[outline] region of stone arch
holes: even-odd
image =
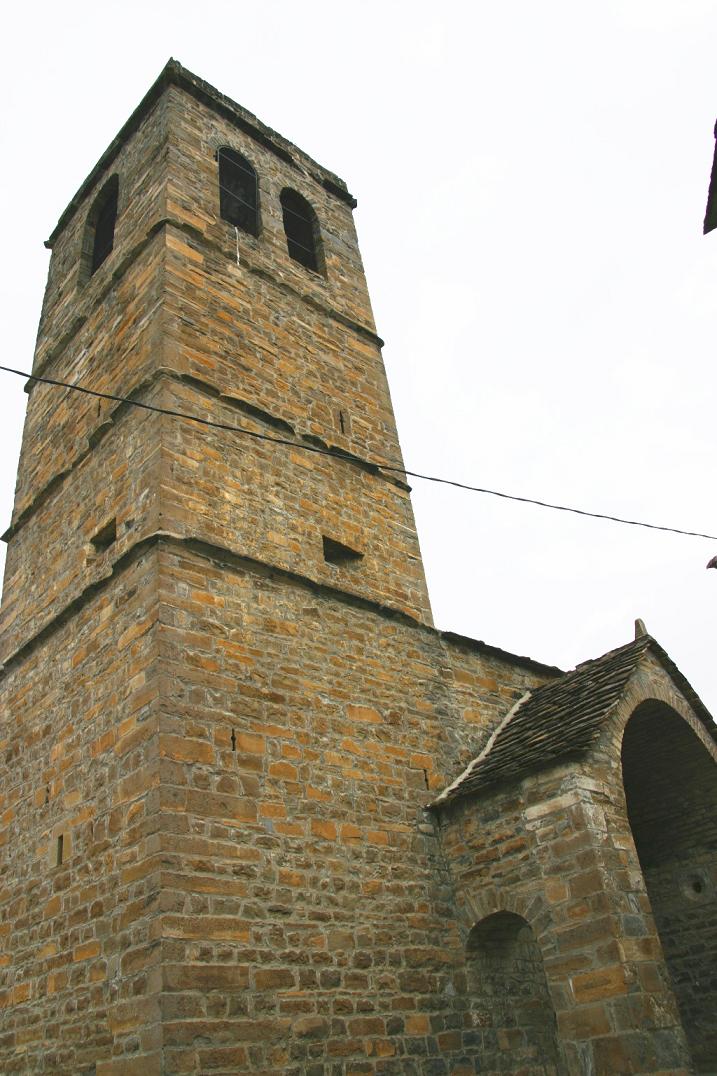
[[[717,732],[708,729],[670,679],[665,674],[656,660],[649,660],[634,673],[619,703],[614,710],[601,737],[602,745],[620,766],[622,744],[626,727],[638,707],[644,704],[662,704],[677,714],[689,726],[717,764]]]
[[[713,1017],[717,1007],[717,782],[714,745],[699,722],[657,697],[640,701],[624,723],[620,757],[627,818],[681,1018],[697,1073],[717,1070],[717,1028]]]
[[[556,1016],[549,990],[541,951],[533,929],[523,916],[509,911],[495,911],[473,926],[468,935],[466,947],[466,991],[474,1030],[481,1040],[481,1059],[487,1070],[494,1072],[522,1072],[533,1076],[563,1073],[558,1043]]]
[[[462,919],[465,935],[469,936],[480,922],[497,913],[510,913],[525,920],[533,932],[544,954],[554,947],[554,924],[550,906],[541,892],[531,888],[527,891],[504,889],[499,890],[492,886],[487,886],[473,892],[463,893]]]

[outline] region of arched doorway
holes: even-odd
[[[717,858],[717,767],[711,754],[685,720],[666,705],[651,700],[637,707],[627,724],[622,743],[622,771],[629,822],[682,1022],[697,1072],[717,1071]]]
[[[556,1036],[556,1018],[549,992],[541,953],[530,925],[521,916],[506,912],[498,912],[489,916],[473,927],[468,938],[466,957],[468,990],[473,1012],[474,1026],[481,1032],[483,1049],[481,1060],[486,1072],[520,1072],[526,1076],[553,1076],[564,1071],[560,1065]]]

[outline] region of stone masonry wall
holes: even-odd
[[[33,373],[40,373],[63,356],[63,350],[89,318],[96,314],[114,280],[121,276],[127,260],[131,260],[145,243],[154,226],[166,216],[167,132],[166,98],[162,97],[148,114],[141,125],[122,146],[118,155],[84,195],[60,233],[52,241],[52,253],[38,336]],[[82,252],[87,219],[96,197],[112,174],[119,175],[118,210],[113,249],[107,261],[85,282],[82,278]],[[118,309],[121,315],[124,306],[120,303]],[[34,438],[30,447],[36,447]]]
[[[238,241],[240,264],[246,264],[257,276],[265,271],[271,281],[283,284],[285,298],[291,289],[318,306],[328,309],[367,330],[367,337],[375,328],[350,205],[326,189],[322,180],[330,175],[296,147],[287,143],[292,163],[266,148],[226,118],[177,87],[171,87],[167,94],[169,153],[168,215],[223,253],[225,262],[236,265]],[[258,175],[260,234],[256,238],[240,230],[238,237],[233,226],[220,218],[216,151],[224,145],[235,149],[251,163]],[[300,192],[317,213],[326,273],[310,272],[289,257],[282,220],[280,193],[285,186]],[[229,301],[223,287],[216,286],[213,297],[220,304]],[[274,303],[271,313],[278,316],[282,304]],[[388,422],[393,426],[393,414],[388,414]],[[290,321],[288,308],[283,320]]]
[[[179,375],[193,379],[178,399],[185,410],[207,409],[221,421],[246,425],[247,413],[259,422],[258,432],[300,438],[312,445],[337,448],[360,457],[402,463],[378,337],[375,333],[350,207],[320,184],[310,165],[299,154],[293,167],[175,87],[170,93],[169,214],[166,301],[165,365]],[[230,436],[175,427],[172,437],[217,451],[215,473],[205,464],[201,491],[193,498],[195,535],[213,540],[219,527],[231,548],[326,581],[336,582],[336,568],[325,564],[320,550],[322,533],[364,554],[364,559],[344,571],[341,586],[430,621],[430,609],[407,487],[391,475],[328,461],[308,452],[267,449]],[[216,151],[225,144],[239,150],[256,168],[259,180],[261,229],[258,238],[239,231],[220,218]],[[327,275],[309,271],[288,256],[279,195],[287,185],[306,196],[318,216]],[[181,515],[192,476],[173,444],[175,468],[165,481],[168,527]],[[226,493],[228,470],[234,489]]]
[[[4,669],[1,682],[0,779],[0,1070],[4,1073],[50,1072],[77,1075],[95,1073],[95,1062],[113,1048],[148,1055],[158,1047],[156,989],[151,965],[158,963],[154,927],[160,908],[157,823],[158,811],[157,699],[158,695],[156,553],[140,546],[127,556],[123,570],[104,584],[69,618]],[[58,838],[62,836],[62,863],[58,863]]]
[[[472,1071],[478,1052],[466,1020],[464,949],[433,827],[423,808],[433,788],[441,787],[455,770],[463,720],[451,694],[456,675],[480,677],[513,695],[530,678],[505,664],[445,645],[434,632],[322,591],[308,580],[295,582],[183,542],[166,542],[162,556],[161,656],[164,672],[162,739],[173,744],[162,763],[163,934],[165,1063],[167,1072],[356,1073],[440,1073]],[[485,719],[507,705],[486,695]]]
[[[512,786],[499,786],[442,808],[438,815],[442,841],[465,933],[498,911],[523,916],[534,931],[542,955],[557,1022],[558,1042],[569,1073],[660,1072],[710,1071],[714,1064],[707,1012],[715,947],[709,912],[714,896],[712,873],[705,864],[715,862],[711,811],[705,808],[714,796],[714,745],[658,661],[648,654],[632,677],[622,699],[589,756],[528,777]],[[634,712],[648,705],[649,742],[664,740],[659,708],[672,714],[694,764],[684,765],[674,743],[666,742],[671,780],[660,795],[654,785],[632,774],[639,797],[631,815],[637,828],[631,831],[623,784],[621,749],[624,730]],[[661,756],[644,745],[636,753],[654,778]],[[652,817],[658,809],[661,821],[650,845],[650,831],[638,816]],[[677,892],[680,880],[700,879],[700,893]],[[683,834],[694,854],[681,858],[679,833]],[[478,1034],[491,1035],[490,1021]],[[659,865],[650,855],[660,847]],[[691,1038],[692,1056],[684,1032]]]
[[[499,910],[523,916],[534,932],[543,957],[548,984],[557,1019],[558,1043],[568,1073],[662,1072],[688,1072],[689,1064],[676,1007],[669,987],[655,928],[646,906],[636,911],[632,894],[635,877],[624,868],[621,851],[607,842],[602,809],[603,789],[590,776],[573,773],[567,767],[524,780],[519,787],[461,803],[442,813],[441,836],[466,930]],[[624,920],[627,915],[640,920],[639,942]],[[490,1022],[480,1034],[491,1035]],[[469,1010],[478,1005],[469,998]]]
[[[2,867],[14,883],[3,894],[4,975],[0,1003],[0,1067],[9,1072],[96,1073],[101,1076],[164,1072],[333,1072],[460,1073],[477,1051],[466,1031],[463,940],[451,906],[451,891],[425,803],[473,750],[478,732],[493,723],[541,672],[524,668],[364,603],[188,540],[165,539],[130,549],[80,609],[3,673]],[[471,692],[473,723],[464,721],[461,686],[481,680],[484,696]],[[52,865],[59,832],[65,834],[67,865]]]
[[[161,357],[161,307],[165,236],[155,228],[164,217],[164,187],[166,178],[165,109],[161,100],[121,151],[112,168],[84,198],[54,244],[33,369],[36,373],[120,396],[131,396],[146,384]],[[110,423],[124,413],[122,405],[31,381],[11,527],[4,537],[9,540],[0,624],[3,633],[2,652],[5,657],[79,595],[102,567],[88,561],[86,543],[107,518],[117,515],[121,538],[147,511],[147,498],[158,496],[158,482],[146,486],[147,462],[158,449],[157,438],[136,417],[129,420],[130,430],[142,429],[142,440]],[[87,282],[81,279],[80,270],[86,221],[94,200],[108,174],[119,173],[119,204],[114,250]]]
[[[157,314],[160,304],[164,243],[162,234],[153,237],[124,270],[117,281],[104,280],[109,289],[102,302],[44,369],[48,377],[80,384],[99,391],[120,396],[131,396],[144,382],[160,359],[159,336],[161,324]],[[116,404],[54,386],[31,382],[12,522],[16,525],[31,511],[36,500],[51,483],[73,466],[88,449],[87,439],[96,436]],[[111,269],[112,253],[92,279]]]
[[[415,530],[405,525],[411,509],[407,490],[350,462],[342,461],[177,420],[165,423],[162,441],[162,526],[173,533],[199,538],[251,558],[284,568],[418,616],[427,608],[425,582]],[[197,414],[200,409],[214,419],[265,434],[267,425],[210,396],[200,397],[197,387],[166,380],[164,399],[168,407]],[[325,561],[322,540],[324,535],[362,553],[362,559],[338,565]]]
[[[2,651],[5,661],[20,646],[60,616],[91,587],[113,570],[113,566],[137,541],[155,532],[159,523],[161,418],[148,412],[127,408],[117,409],[115,421],[102,427],[103,417],[95,415],[99,434],[93,444],[78,445],[78,458],[60,482],[55,483],[17,528],[8,547],[2,619],[3,628]],[[116,525],[116,539],[105,548],[95,548],[91,539],[111,521]]]

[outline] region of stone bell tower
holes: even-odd
[[[227,951],[249,937],[237,898],[265,852],[236,841],[237,826],[259,833],[299,830],[278,800],[260,810],[258,798],[275,707],[298,736],[307,736],[302,708],[332,666],[338,680],[346,658],[329,641],[303,670],[289,655],[297,623],[286,596],[298,590],[315,633],[329,630],[314,606],[340,594],[330,631],[342,635],[344,605],[377,607],[430,624],[429,605],[407,485],[371,461],[402,461],[352,217],[355,202],[342,181],[172,60],[70,202],[48,242],[52,256],[32,372],[122,399],[110,400],[32,380],[8,548],[2,615],[4,914],[9,935],[4,1011],[12,1013],[0,1057],[24,1057],[31,1071],[73,1072],[160,1072],[162,992],[206,987],[232,997],[249,986],[246,967],[227,960]],[[271,759],[274,783],[295,780],[299,746]],[[133,402],[164,408],[250,432],[249,436],[136,407]],[[255,640],[261,624],[280,648],[257,678],[267,649]],[[201,945],[217,951],[197,972],[190,969]]]

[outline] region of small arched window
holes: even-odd
[[[318,219],[311,205],[296,191],[286,188],[280,193],[284,227],[290,257],[309,269],[320,272],[320,251]]]
[[[241,155],[229,147],[221,147],[217,154],[219,169],[220,211],[221,218],[238,228],[256,237],[259,232],[259,212],[257,175],[251,164]]]
[[[83,241],[80,275],[81,282],[85,283],[99,268],[111,252],[114,245],[114,228],[117,218],[117,198],[120,193],[120,178],[114,174],[102,188],[87,216]]]
[[[100,267],[113,249],[115,226],[117,216],[119,185],[118,175],[113,175],[102,189],[94,202],[87,219],[83,254],[85,262],[87,280]]]

